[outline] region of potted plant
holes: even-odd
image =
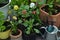
[[[18,27],[16,28],[19,28],[21,30],[25,29],[25,27],[22,28],[22,26],[21,22],[23,21],[18,19],[22,18],[20,17],[19,18],[19,14],[20,16],[22,15],[17,12],[21,12],[20,13],[22,12],[19,10],[21,8],[20,5],[21,4],[27,3],[26,4],[28,3],[26,1],[28,0],[22,1],[24,0],[17,0],[19,1],[13,0],[12,0],[11,5],[10,4],[12,11],[13,9],[13,15],[17,16],[18,24],[17,23]],[[28,16],[27,14],[26,16]],[[26,8],[26,7],[25,6],[25,8]],[[24,9],[24,8],[23,7],[23,9]],[[24,15],[23,14],[23,16],[24,16]],[[20,25],[20,24],[21,24],[21,25]]]
[[[59,19],[60,15],[60,10],[59,12],[60,6],[56,4],[56,0],[51,0],[53,1],[49,0],[46,0],[46,4],[41,7],[40,6],[41,15],[40,13],[40,17],[45,23],[46,21],[46,17],[48,17],[48,21],[54,20],[52,21],[54,21],[54,25],[58,27],[60,26],[60,17]]]
[[[23,24],[26,28],[24,31],[22,36],[23,40],[36,40],[36,33],[39,34],[40,32],[41,31],[34,27],[36,26],[33,26],[34,20],[35,19],[30,19],[29,22],[27,19]]]
[[[10,37],[11,35],[11,40],[20,40],[22,36],[22,31],[19,29],[17,27],[18,24],[16,20],[17,20],[17,17],[15,16],[11,17],[14,19],[11,21],[12,28],[11,26],[12,30],[11,34]]]
[[[5,17],[3,13],[3,12],[0,11],[0,40],[5,39],[7,39],[10,35],[11,29],[11,25],[9,21],[7,21],[4,19]]]
[[[39,10],[35,5],[35,3],[31,3],[30,5],[21,5],[20,8],[17,13],[18,18],[18,22],[24,25],[25,28],[21,30],[23,30],[23,35],[22,33],[23,37],[22,35],[23,40],[36,40],[35,37],[36,37],[35,33],[38,33],[39,35],[40,31],[41,30],[37,30],[39,29],[34,27],[38,27],[35,25],[39,25],[40,28],[41,21],[41,19],[40,21],[38,14],[39,16]],[[21,27],[21,26],[20,25],[20,27]]]
[[[18,21],[21,25],[20,21],[21,21],[21,23],[23,19],[22,18],[26,18],[26,17],[30,15],[28,13],[27,11],[27,15],[23,15],[25,14],[28,9],[29,11],[29,6],[27,5],[31,2],[28,0],[19,0],[15,1],[17,0],[12,0],[10,6],[12,7],[10,7],[13,11],[13,15],[16,15],[18,18],[19,21]],[[22,15],[22,16],[26,16],[24,17],[20,17],[18,17]],[[22,20],[19,20],[21,18]],[[24,8],[24,6],[25,6],[25,7]],[[21,14],[20,15],[20,13],[21,13]],[[25,28],[24,27],[24,29],[25,29]],[[22,30],[23,30],[23,29],[22,28]]]
[[[23,24],[22,26],[22,22],[26,19],[29,19],[30,15],[31,14],[27,12],[30,12],[26,10],[29,10],[29,6],[27,5],[22,4],[20,7],[18,5],[14,6],[14,10],[13,8],[14,12],[14,13],[12,14],[17,16],[17,20],[19,24],[18,23],[18,28],[22,30],[22,32],[25,28]],[[16,6],[17,8],[15,11]],[[25,6],[25,7],[24,8],[24,6]]]
[[[39,15],[40,13],[39,13],[39,7],[36,6],[36,3],[31,2],[30,4],[28,3],[28,5],[27,4],[21,4],[20,7],[18,5],[16,5],[13,7],[14,8],[13,10],[14,10],[13,15],[16,15],[18,18],[17,18],[18,20],[17,21],[18,21],[19,25],[22,24],[23,26],[19,26],[19,27],[22,31],[24,33],[22,34],[23,36],[22,36],[23,37],[23,40],[35,40],[35,38],[36,36],[35,36],[35,33],[40,33],[40,30],[37,29],[40,28],[40,25],[42,23],[41,20],[39,19]],[[36,25],[39,25],[39,27],[38,28],[34,28],[37,27]],[[15,10],[15,9],[17,9]],[[16,7],[16,8],[15,8]]]
[[[26,19],[29,20],[31,17],[32,14],[36,14],[33,12],[34,9],[32,9],[29,7],[30,5],[24,5],[23,3],[17,11],[15,11],[16,12],[15,15],[17,15],[19,24],[22,24]],[[21,26],[19,27],[21,29]],[[34,4],[33,2],[32,4]],[[25,26],[24,29],[25,29]],[[23,31],[23,28],[22,28]],[[38,13],[39,14],[39,12]],[[31,13],[33,13],[31,14]],[[33,5],[34,6],[34,5]]]
[[[11,1],[12,0],[0,0],[0,11],[4,12],[5,16],[7,16],[8,8],[9,10],[9,5]]]

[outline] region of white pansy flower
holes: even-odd
[[[30,8],[34,8],[35,7],[35,3],[30,3]]]

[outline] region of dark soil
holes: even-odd
[[[2,7],[9,3],[9,0],[4,0],[6,1],[0,2],[0,7]]]
[[[7,4],[0,4],[0,7],[2,7],[6,5]]]
[[[12,30],[12,35],[16,36],[20,34],[20,33],[17,29],[17,32],[15,34]]]
[[[52,15],[54,15],[58,14],[60,11],[60,7],[56,6],[55,6],[52,8],[57,10],[57,12],[56,14],[56,10],[55,12],[54,10],[50,12],[52,12]],[[49,13],[49,9],[48,11],[49,6],[47,5],[41,9],[43,10],[48,13]]]
[[[26,28],[24,25],[20,24],[18,24],[18,29],[22,30],[22,33]]]
[[[11,26],[10,22],[6,21],[5,22],[3,25],[7,28],[2,32],[9,30],[11,28],[10,24]]]

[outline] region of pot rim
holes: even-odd
[[[3,32],[0,32],[1,33],[2,33],[6,32],[10,30],[11,32],[11,28]]]
[[[7,6],[11,3],[11,0],[9,0],[9,3],[2,7],[0,7],[0,9],[1,9]]]
[[[22,33],[23,32],[19,29],[17,30],[20,32],[19,35],[15,36],[11,34],[10,33],[11,38],[15,38],[16,39],[20,37],[21,37]]]
[[[40,7],[40,11],[44,12],[44,13],[48,15],[50,14],[41,9],[42,8],[46,6],[46,4],[45,4]],[[58,14],[54,15],[49,15],[51,16],[55,16],[60,15],[60,11]],[[59,7],[60,7],[60,5],[55,4]]]

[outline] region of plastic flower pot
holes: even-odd
[[[36,40],[36,36],[35,33],[32,33],[28,35],[24,33],[23,34],[22,36],[23,40]]]
[[[11,40],[22,40],[22,31],[18,29],[19,33],[17,36],[16,34],[16,36],[11,34],[10,37],[11,35]]]
[[[0,39],[7,39],[10,35],[11,29],[8,30],[3,32],[0,32]]]
[[[6,17],[8,12],[10,2],[12,1],[10,0],[9,1],[9,3],[2,7],[0,7],[0,11],[2,11]]]

